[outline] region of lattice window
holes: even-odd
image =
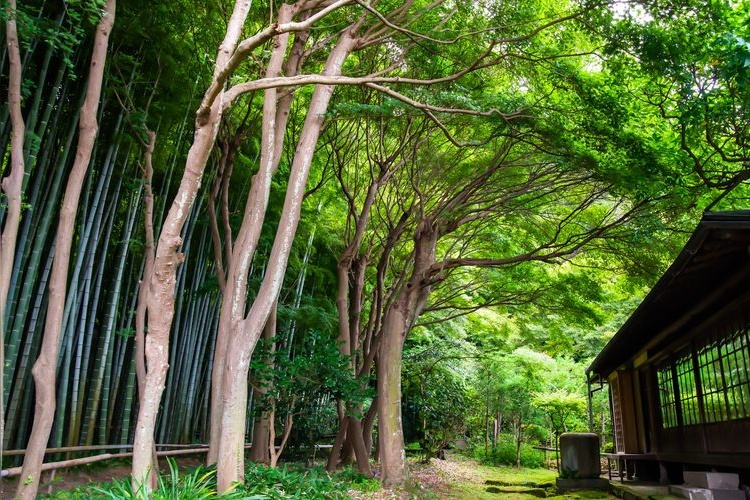
[[[739,328],[727,337],[715,337],[711,339],[699,350],[698,357],[699,370],[703,392],[703,400],[707,423],[750,417],[750,352],[748,352],[748,333],[746,328]]]
[[[737,419],[750,418],[750,322],[746,318],[738,327],[713,330],[713,335],[693,344],[696,355],[688,353],[667,362],[657,370],[657,381],[662,422],[664,428],[719,422]],[[696,384],[696,367],[700,385]],[[700,402],[703,407],[703,419],[701,415]],[[681,418],[678,418],[678,402]]]
[[[736,333],[723,345],[722,354],[722,365],[725,376],[729,419],[745,418],[750,416],[750,354],[748,350],[748,342],[747,329]]]
[[[723,421],[727,419],[724,379],[722,373],[722,361],[720,345],[719,341],[714,339],[707,345],[698,351],[698,362],[703,398],[705,418],[707,423]]]
[[[677,419],[673,380],[671,366],[667,365],[666,367],[662,368],[657,371],[657,379],[659,391],[659,396],[662,424],[664,428],[674,427],[678,425]]]
[[[679,398],[682,417],[682,425],[691,425],[701,423],[698,401],[698,397],[693,368],[692,356],[686,356],[679,359],[676,363],[676,370],[678,382]]]

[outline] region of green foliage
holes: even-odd
[[[254,499],[261,500],[302,498],[309,499],[340,499],[349,498],[347,491],[352,489],[364,492],[377,491],[381,488],[377,479],[366,478],[351,468],[346,468],[330,477],[322,468],[310,468],[297,470],[285,467],[279,468],[271,468],[249,463],[246,472],[246,484],[227,494],[216,495],[216,471],[212,468],[199,467],[192,471],[180,472],[175,461],[170,459],[169,464],[170,471],[168,475],[160,476],[157,489],[152,492],[152,500],[193,500],[213,498],[232,499]],[[42,497],[71,500],[96,499],[139,499],[143,496],[133,492],[129,478],[111,483],[81,487],[75,490],[62,492]]]
[[[533,404],[544,412],[549,420],[550,424],[556,435],[564,432],[585,430],[585,424],[584,424],[586,404],[584,397],[580,394],[571,393],[565,390],[557,390],[552,392],[538,394],[534,396]]]
[[[249,463],[246,471],[244,487],[238,488],[237,494],[247,495],[242,497],[274,499],[300,498],[321,499],[340,499],[347,498],[348,483],[343,480],[339,481],[332,480],[324,471],[318,468],[313,468],[302,471],[294,471],[285,466],[280,468],[271,468]]]
[[[261,387],[271,389],[275,392],[268,395],[277,398],[287,396],[299,396],[304,394],[314,401],[317,396],[324,394],[345,398],[351,401],[363,401],[372,397],[371,391],[361,388],[361,382],[353,378],[348,367],[349,360],[339,353],[337,345],[330,335],[314,330],[308,330],[297,347],[294,357],[290,357],[286,350],[276,350],[273,354],[273,365],[267,363],[271,345],[281,341],[277,337],[268,341],[260,340],[251,362],[252,373]]]
[[[168,459],[170,473],[165,476],[159,475],[157,488],[153,491],[150,498],[154,500],[197,500],[217,497],[216,490],[216,469],[207,469],[201,466],[190,472],[180,472],[176,460]],[[110,499],[114,500],[129,499],[140,500],[148,497],[140,490],[133,493],[130,478],[94,486],[81,487],[70,492],[60,492],[48,498],[69,499]],[[228,495],[220,498],[244,498],[236,495]]]
[[[496,466],[501,465],[510,465],[515,466],[516,462],[516,452],[515,437],[510,434],[501,434],[498,445],[494,450],[490,450],[486,453],[483,445],[474,445],[472,452],[473,456],[483,464]],[[528,443],[522,443],[521,448],[521,466],[531,468],[540,468],[545,467],[544,458],[544,453],[540,450],[534,449],[532,444]]]
[[[377,478],[368,478],[351,466],[347,466],[334,474],[333,479],[338,482],[343,482],[347,484],[349,488],[364,492],[374,492],[382,489]]]
[[[468,428],[470,416],[474,405],[467,379],[471,374],[471,365],[467,362],[470,357],[471,345],[459,339],[459,332],[450,329],[451,325],[443,323],[434,326],[430,331],[420,330],[409,340],[404,357],[405,361],[402,379],[403,404],[407,439],[417,439],[426,461],[434,457],[452,441],[464,435]]]
[[[750,19],[747,2],[716,1],[709,4],[687,0],[679,3],[656,1],[642,2],[639,15],[624,15],[600,26],[606,44],[607,68],[620,83],[617,87],[636,96],[642,105],[631,109],[639,118],[671,127],[671,132],[655,137],[663,147],[682,151],[677,160],[694,174],[685,179],[692,183],[701,183],[719,190],[719,197],[723,196],[722,191],[733,190],[748,176],[746,161],[750,152],[748,148],[747,105],[750,101],[750,55],[748,23]],[[630,7],[628,14],[633,14],[637,7]],[[654,113],[662,119],[654,119]]]

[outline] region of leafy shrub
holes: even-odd
[[[188,473],[180,473],[177,464],[172,458],[168,460],[170,472],[167,476],[159,476],[157,489],[152,493],[151,500],[198,500],[216,497],[216,486],[215,469],[208,469],[204,467],[199,467]],[[130,478],[103,484],[97,486],[80,488],[71,492],[67,492],[54,495],[53,498],[85,499],[147,499],[146,493],[140,490],[133,493]]]
[[[488,465],[516,465],[516,447],[514,438],[510,435],[502,434],[498,442],[497,446],[494,451],[490,448],[486,454],[483,443],[473,448],[473,456],[481,462]],[[531,444],[522,443],[521,448],[521,464],[523,467],[536,468],[541,468],[545,466],[544,461],[544,455],[542,451],[533,448]]]
[[[341,482],[346,483],[350,489],[355,489],[364,492],[372,492],[377,491],[381,488],[378,480],[374,478],[369,478],[365,476],[358,471],[351,467],[346,467],[334,475],[334,480]]]
[[[530,424],[524,428],[524,435],[526,439],[530,442],[538,444],[542,444],[546,442],[549,438],[550,434],[549,430],[545,427],[535,424]]]
[[[348,498],[347,491],[347,483],[339,481],[333,481],[321,468],[313,468],[302,471],[291,470],[286,467],[272,468],[251,463],[246,467],[245,485],[238,489],[237,493],[243,493],[251,498],[283,499],[290,498],[321,499],[339,499]],[[248,498],[246,495],[240,498]]]
[[[321,468],[313,468],[294,470],[284,467],[275,469],[248,462],[246,470],[245,484],[228,494],[216,495],[216,472],[214,468],[199,467],[192,471],[180,473],[175,461],[169,460],[170,474],[160,476],[158,486],[151,496],[152,500],[196,500],[212,498],[226,499],[267,500],[298,498],[311,499],[339,499],[350,498],[346,491],[353,489],[365,492],[377,491],[380,487],[379,481],[364,476],[350,467],[330,476]],[[139,500],[147,498],[140,492],[132,492],[130,478],[94,486],[90,485],[44,497],[49,498],[72,500],[107,499],[132,499]]]

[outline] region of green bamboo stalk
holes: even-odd
[[[119,148],[119,142],[111,142],[108,148],[102,171],[93,194],[93,200],[89,201],[88,196],[82,200],[81,206],[86,208],[82,211],[79,227],[83,228],[79,235],[75,263],[69,279],[69,290],[63,314],[63,324],[67,324],[70,316],[76,314],[81,305],[80,301],[76,300],[80,279],[80,275],[84,265],[84,259],[95,253],[95,248],[89,247],[92,240],[92,231],[96,226],[97,217],[100,222],[104,205],[102,199],[108,191]],[[73,330],[66,328],[63,332],[61,348],[66,348],[71,341]],[[88,193],[90,196],[95,172],[92,168],[87,175]],[[115,137],[121,124],[122,114],[120,114],[115,126]],[[57,371],[61,368],[61,360],[58,359]],[[119,193],[119,185],[115,191]]]
[[[126,229],[122,236],[121,251],[118,256],[115,285],[115,292],[113,295],[113,302],[107,329],[113,329],[113,334],[116,327],[116,308],[119,304],[119,299],[121,292],[122,277],[127,259],[129,248],[129,244],[136,218],[139,211],[140,199],[142,192],[142,185],[140,185],[138,190],[131,197],[128,210]],[[106,433],[110,427],[111,421],[109,398],[112,388],[112,372],[117,366],[105,365],[104,390],[99,426],[99,437],[101,444],[105,444],[107,440]]]
[[[184,432],[183,442],[190,442],[191,436],[195,431],[195,418],[199,411],[196,407],[196,401],[197,389],[200,378],[208,373],[202,368],[206,363],[205,355],[211,336],[207,335],[200,338],[195,347],[196,354],[193,368],[190,372],[186,391],[185,420],[183,426]],[[216,307],[216,297],[208,294],[204,300],[203,313],[202,315],[203,319],[199,332],[211,332],[217,327],[218,321],[218,310]]]
[[[103,351],[104,355],[94,378],[93,412],[99,411],[99,420],[98,437],[101,444],[105,444],[106,438],[107,409],[109,408],[110,380],[111,373],[107,368],[111,365],[112,351],[110,347],[116,321],[116,310],[119,300],[124,269],[128,248],[128,243],[137,211],[135,208],[140,197],[141,189],[131,198],[127,224],[116,260],[116,267],[113,280],[113,288],[110,292],[110,298],[105,317],[107,321],[104,331]],[[92,418],[89,424],[89,438],[93,437],[93,427],[96,420]]]
[[[55,51],[55,47],[52,43],[48,43],[42,64],[37,70],[38,74],[35,92],[28,110],[27,119],[27,127],[24,151],[25,162],[29,167],[29,174],[33,167],[31,159],[32,155],[35,155],[40,143],[36,141],[31,140],[33,136],[40,138],[41,136],[37,135],[36,126],[37,120],[42,98],[46,94],[45,84],[52,57]],[[58,30],[61,26],[65,16],[65,10],[63,10],[55,23]],[[64,71],[62,63],[60,68]]]
[[[14,304],[20,287],[18,286],[21,270],[28,257],[30,240],[27,236],[32,228],[36,228],[39,218],[44,211],[40,205],[40,186],[43,180],[55,177],[47,171],[50,167],[49,159],[54,146],[58,141],[58,124],[63,113],[63,106],[54,104],[62,102],[67,98],[69,87],[67,79],[63,84],[63,78],[66,66],[61,64],[61,68],[58,72],[51,93],[52,97],[46,104],[43,116],[36,133],[43,145],[41,158],[39,162],[36,154],[28,158],[28,171],[34,174],[35,181],[30,189],[24,185],[24,190],[27,201],[31,208],[26,210],[19,238],[16,254],[22,258],[16,257],[11,280],[11,292],[8,303]],[[53,110],[55,110],[52,126],[47,136],[47,127]],[[42,172],[38,171],[37,164],[39,164]],[[25,177],[24,182],[28,181],[29,177]],[[10,310],[6,319],[11,316]]]
[[[27,416],[31,413],[30,403],[32,390],[23,390],[30,380],[31,368],[31,353],[37,354],[41,341],[41,334],[34,334],[43,327],[48,296],[45,292],[53,261],[52,256],[54,249],[53,247],[50,252],[45,266],[28,327],[29,331],[20,360],[17,381],[18,388],[14,386],[14,392],[8,412],[8,417],[13,417],[12,424],[8,426],[9,435],[16,435],[15,447],[24,447],[29,428],[30,422]]]
[[[78,325],[88,321],[88,301],[82,298],[90,296],[85,292],[86,285],[90,286],[90,269],[96,256],[102,230],[101,223],[105,210],[105,205],[102,201],[102,194],[108,193],[113,166],[116,162],[117,146],[110,147],[98,182],[89,213],[81,216],[86,218],[81,225],[85,227],[79,238],[76,261],[69,288],[72,292],[77,292],[75,297],[69,293],[64,316],[64,325],[61,349],[66,355],[59,358],[57,371],[59,379],[57,394],[57,417],[53,428],[52,441],[54,446],[61,446],[63,429],[68,428],[65,424],[66,416],[69,421],[75,417],[67,415],[68,402],[70,398],[72,410],[77,407],[73,403],[74,398],[69,389],[71,371],[74,378],[81,378],[75,372],[78,360],[71,366],[73,344],[77,336],[79,340],[76,344],[76,352],[81,344],[80,337],[82,332]],[[119,183],[115,189],[114,197],[109,204],[111,210],[116,209],[119,190]],[[93,179],[93,171],[88,178]],[[88,276],[80,277],[83,268],[83,274]],[[79,292],[82,283],[84,289]],[[101,257],[106,259],[106,252]]]
[[[13,380],[14,362],[17,356],[23,332],[31,296],[30,288],[27,284],[35,283],[42,251],[50,232],[56,206],[61,194],[60,187],[63,174],[73,139],[77,128],[74,122],[69,130],[65,145],[56,170],[51,189],[39,224],[36,228],[36,236],[23,281],[27,286],[23,287],[23,293],[17,297],[19,302],[14,315],[9,337],[6,342],[6,363],[4,375],[4,380]],[[33,334],[30,330],[28,334]]]
[[[135,363],[135,358],[131,356],[131,360],[123,405],[124,410],[122,420],[121,432],[119,440],[120,444],[126,444],[131,442],[131,433],[132,411],[134,404],[135,382],[136,378]]]
[[[84,375],[79,378],[78,387],[73,387],[74,397],[78,397],[78,404],[75,408],[75,421],[71,421],[71,425],[69,433],[69,442],[71,446],[89,441],[88,428],[88,421],[93,418],[91,411],[86,412],[90,399],[78,396],[87,394],[92,350],[92,342],[94,335],[95,321],[91,320],[86,326],[85,341],[82,350],[83,356],[80,362],[80,368],[76,371]],[[112,208],[108,213],[104,241],[104,247],[98,267],[93,301],[91,311],[98,312],[98,305],[102,294],[102,284],[106,266],[106,258],[113,228],[113,223],[116,217],[118,201],[115,197],[112,201]],[[99,348],[94,363],[101,353]]]

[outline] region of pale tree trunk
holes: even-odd
[[[279,164],[280,154],[276,149],[283,147],[283,138],[288,118],[288,108],[278,105],[278,90],[274,88],[265,90],[262,119],[260,168],[253,178],[245,209],[244,216],[233,248],[226,281],[224,286],[222,306],[220,312],[212,373],[210,438],[207,459],[209,465],[215,463],[218,459],[222,429],[222,416],[224,412],[224,400],[223,387],[225,366],[230,337],[234,337],[245,312],[247,280],[250,267],[260,236],[268,204],[272,178]],[[274,39],[274,49],[266,71],[267,78],[277,77],[281,72],[290,33],[283,33]],[[288,23],[294,14],[294,7],[283,3],[278,14],[278,23]]]
[[[10,174],[0,182],[0,189],[6,196],[7,209],[4,228],[0,234],[0,462],[5,437],[4,378],[5,355],[4,351],[5,339],[5,330],[4,321],[11,276],[14,261],[16,244],[21,216],[22,189],[24,172],[24,152],[23,154],[25,127],[21,107],[21,93],[22,69],[16,20],[16,0],[9,0],[6,9],[6,37],[9,62],[8,102],[11,124],[10,165]]]
[[[273,305],[278,300],[289,256],[299,220],[309,170],[324,118],[334,87],[329,85],[317,85],[314,90],[292,164],[283,208],[265,276],[247,317],[238,324],[237,333],[232,339],[232,344],[227,347],[222,389],[224,406],[223,410],[217,467],[218,491],[223,492],[229,490],[244,477],[244,452],[245,416],[248,393],[247,379],[250,357]],[[325,66],[324,75],[340,75],[342,65],[356,43],[352,28],[345,31],[330,54]]]
[[[264,409],[261,414],[254,421],[252,438],[249,459],[253,462],[266,465],[270,464],[271,460],[269,449],[269,437],[271,433],[270,425],[271,411]],[[253,401],[254,406],[258,394],[256,391]]]
[[[144,189],[145,260],[142,278],[139,289],[135,326],[134,352],[139,402],[139,407],[142,406],[145,392],[146,374],[145,343],[145,330],[148,296],[148,287],[154,267],[154,231],[153,222],[154,200],[152,187],[153,167],[152,161],[156,135],[152,130],[148,132],[148,143],[145,150],[143,171]],[[155,466],[149,472],[149,484],[152,489],[156,488],[158,479]],[[152,458],[153,463],[158,464],[155,457],[156,449],[154,445],[153,450],[154,458]]]
[[[7,209],[4,228],[0,236],[0,323],[4,316],[14,259],[15,249],[21,215],[21,195],[24,172],[24,157],[23,153],[25,128],[21,107],[21,95],[22,67],[16,23],[16,0],[10,0],[6,9],[7,20],[6,27],[7,46],[9,59],[9,76],[8,101],[11,123],[10,164],[9,175],[0,182],[0,187],[6,197]]]
[[[213,87],[223,88],[228,76],[224,69],[236,47],[250,7],[250,0],[238,0],[229,21],[225,37],[218,51],[212,85],[207,91],[196,115],[194,139],[187,156],[185,170],[176,196],[164,221],[156,250],[153,272],[148,284],[148,330],[145,343],[146,379],[138,415],[134,439],[132,481],[133,489],[146,496],[150,496],[149,477],[155,466],[153,462],[154,430],[158,410],[164,388],[168,363],[169,335],[174,314],[174,294],[176,282],[176,272],[184,257],[178,250],[182,243],[180,234],[195,201],[207,160],[215,141],[223,105],[221,90],[214,92]]]
[[[485,457],[488,456],[489,445],[490,439],[489,414],[489,402],[488,398],[485,402],[484,425],[485,430],[484,435],[484,449]]]
[[[80,114],[78,146],[74,163],[66,186],[57,229],[55,254],[49,284],[49,300],[40,354],[32,369],[36,393],[35,413],[32,431],[26,450],[21,477],[16,495],[23,499],[35,498],[39,483],[41,468],[54,417],[56,403],[55,392],[55,376],[66,291],[68,270],[78,202],[98,130],[96,118],[101,92],[109,36],[114,23],[116,0],[108,0],[96,31],[85,100]]]
[[[498,412],[495,416],[493,423],[493,433],[492,446],[493,452],[496,450],[499,436],[502,428],[502,414]]]

